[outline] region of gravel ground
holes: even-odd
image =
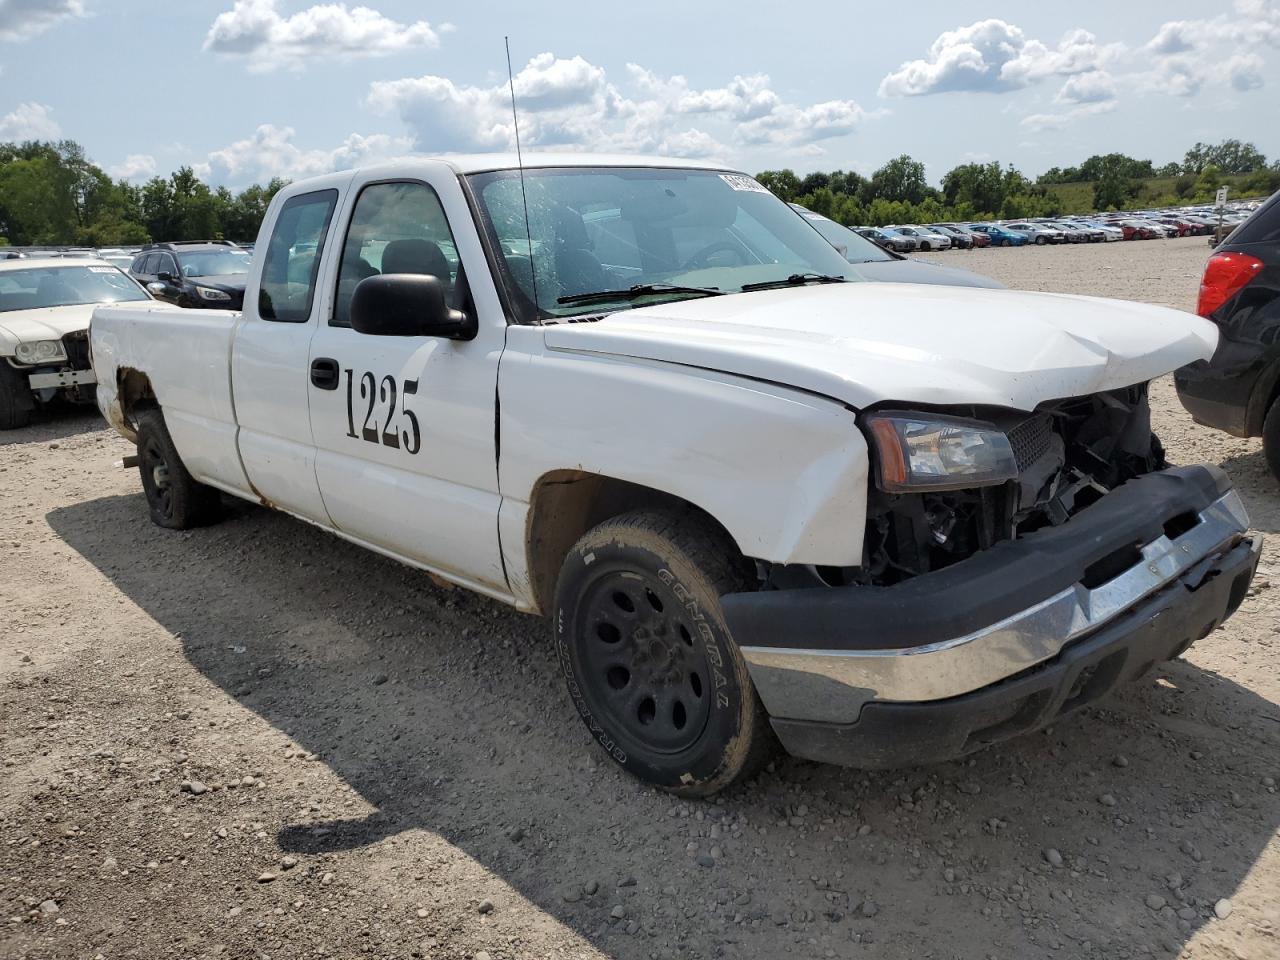
[[[882,957],[902,958],[1173,957],[1272,959],[1280,955],[1280,796],[1280,620],[1272,581],[1280,571],[1280,488],[1266,473],[1258,445],[1193,426],[1165,381],[1154,390],[1157,427],[1175,461],[1224,463],[1269,542],[1256,588],[1232,621],[1150,678],[1067,723],[956,764],[874,774],[789,760],[712,803],[681,803],[619,774],[593,746],[563,692],[546,625],[462,591],[453,591],[287,517],[242,504],[218,527],[176,535],[149,524],[136,475],[112,465],[130,450],[93,416],[60,413],[0,440],[0,756],[0,955],[6,958],[331,957],[539,958]],[[1207,245],[1192,240],[942,254],[931,259],[981,270],[1013,286],[1116,296],[1191,308]]]

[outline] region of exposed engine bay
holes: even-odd
[[[887,585],[954,564],[1001,541],[1013,539],[1042,528],[1059,525],[1127,480],[1166,467],[1163,447],[1151,429],[1147,383],[1121,389],[1046,403],[1031,414],[982,406],[954,407],[929,411],[991,423],[1006,434],[1018,465],[1017,479],[999,485],[933,492],[887,493],[873,485],[870,489],[863,564],[856,568],[774,567],[767,576],[772,586],[865,584]]]

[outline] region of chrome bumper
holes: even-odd
[[[742,651],[754,683],[770,716],[831,723],[853,723],[867,701],[914,702],[941,700],[979,690],[1057,656],[1071,642],[1095,630],[1205,562],[1232,547],[1248,529],[1248,516],[1238,494],[1232,489],[1198,513],[1199,522],[1174,540],[1162,535],[1141,548],[1142,559],[1112,579],[1091,589],[1078,583],[985,628],[964,635],[914,647],[880,650],[828,650],[743,646]],[[1261,548],[1261,536],[1255,536],[1251,547],[1255,559]]]
[[[82,385],[95,384],[97,380],[93,370],[69,370],[46,373],[38,373],[30,375],[29,383],[32,390],[37,390],[51,388],[62,388],[75,385]]]

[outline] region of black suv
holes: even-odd
[[[1241,437],[1262,436],[1269,469],[1280,479],[1280,192],[1276,193],[1248,219],[1239,225],[1209,258],[1201,281],[1197,313],[1218,325],[1220,336],[1218,347],[1210,361],[1199,361],[1179,369],[1174,376],[1180,400],[1196,421]]]
[[[251,258],[247,252],[227,241],[188,241],[147,245],[135,258],[128,272],[157,298],[185,307],[222,308],[232,310],[242,310],[245,289]]]

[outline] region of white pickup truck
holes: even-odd
[[[280,509],[366,547],[549,619],[570,695],[592,735],[624,769],[678,794],[708,795],[751,771],[777,746],[813,759],[877,768],[952,758],[1053,721],[1181,652],[1230,616],[1246,593],[1261,548],[1229,479],[1214,466],[1169,467],[1150,427],[1147,381],[1214,352],[1215,327],[1191,314],[1131,303],[1000,290],[864,282],[808,222],[746,175],[719,167],[659,159],[536,155],[520,170],[512,155],[422,160],[299,181],[274,198],[259,237],[243,311],[162,311],[152,304],[97,309],[90,332],[100,407],[111,424],[136,443],[142,483],[154,522],[178,529],[213,520],[223,492]]]

